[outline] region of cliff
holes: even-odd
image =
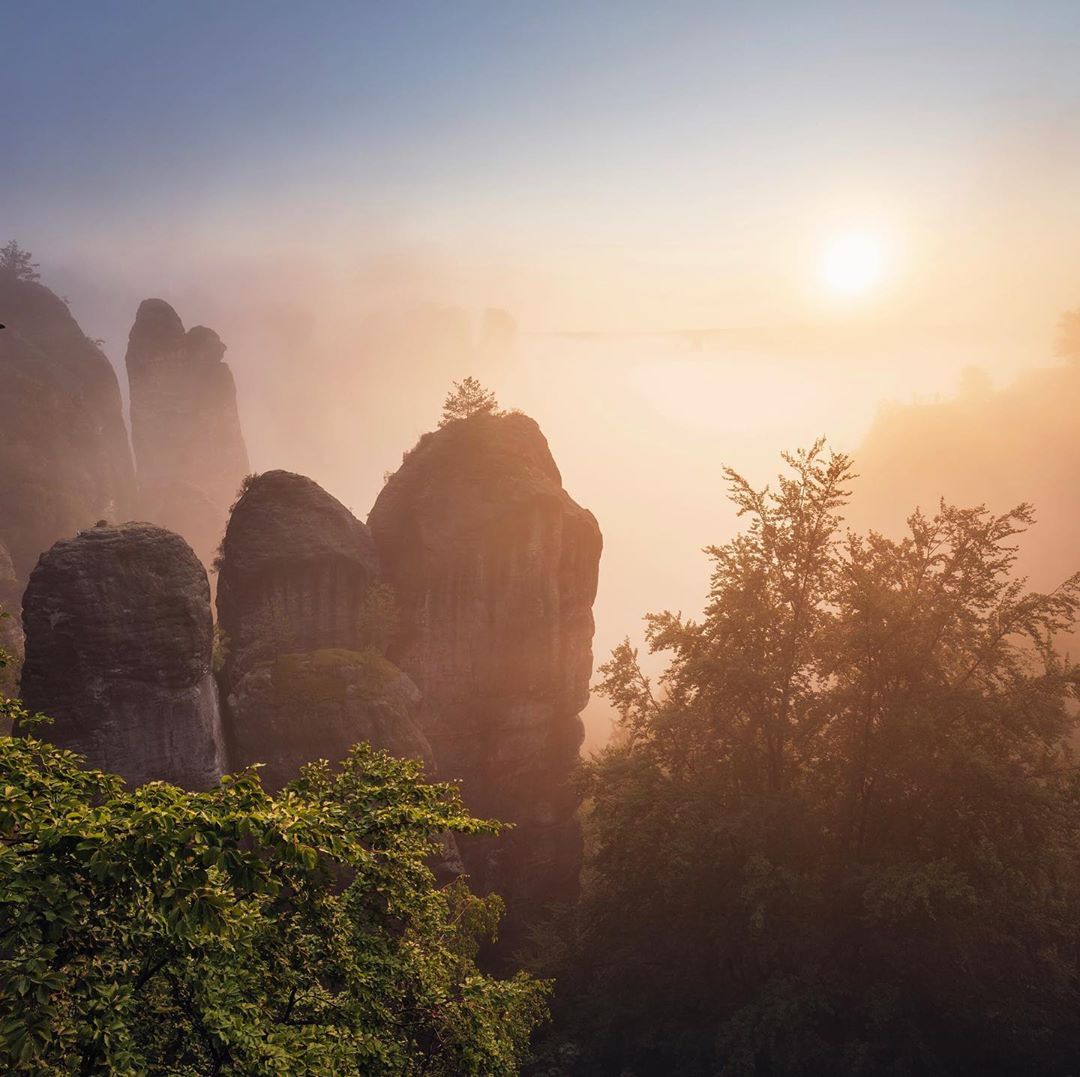
[[[200,325],[186,331],[174,309],[161,299],[146,299],[140,306],[129,337],[126,364],[130,386],[132,434],[142,514],[186,537],[206,565],[210,563],[224,530],[230,504],[249,465],[238,416],[235,385],[230,368],[223,360],[225,346],[213,331]]]
[[[17,689],[18,673],[23,651],[23,639],[19,615],[22,590],[6,547],[0,542],[0,650],[8,656],[9,664],[0,668],[0,695],[13,695]]]
[[[595,518],[567,495],[543,434],[533,420],[520,414],[474,416],[424,436],[384,487],[368,519],[385,577],[397,596],[401,627],[388,656],[415,680],[421,692],[420,723],[432,745],[441,778],[461,780],[466,803],[474,813],[514,823],[515,829],[502,837],[462,843],[465,866],[479,890],[501,893],[510,912],[500,936],[507,953],[548,904],[574,897],[582,857],[577,798],[570,780],[583,734],[579,714],[587,702],[592,663],[593,613],[602,540]]]
[[[31,575],[22,603],[26,650],[21,679],[21,695],[30,712],[41,711],[54,720],[39,733],[46,739],[85,755],[91,766],[120,774],[133,785],[160,778],[196,790],[214,785],[223,771],[223,747],[217,692],[211,668],[213,637],[207,574],[192,550],[179,536],[147,523],[129,523],[116,526],[99,525],[57,543],[43,555]]]
[[[82,332],[63,301],[41,283],[8,278],[0,279],[0,321],[7,326],[0,334],[0,516],[0,542],[7,547],[17,579],[24,583],[40,554],[60,538],[103,518],[124,518],[133,511],[135,494],[133,471],[116,375],[106,356]]]
[[[276,789],[295,776],[301,765],[319,757],[338,762],[353,744],[363,740],[397,754],[433,762],[430,747],[411,717],[419,696],[411,681],[382,656],[381,596],[374,546],[366,528],[348,509],[307,477],[275,470],[250,481],[235,505],[222,545],[217,596],[219,624],[228,648],[222,672],[231,766],[264,762],[263,781]]]

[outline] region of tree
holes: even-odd
[[[1080,362],[1080,307],[1065,313],[1060,320],[1057,347],[1057,356],[1075,362]]]
[[[750,525],[729,544],[708,549],[714,568],[702,620],[664,613],[647,618],[649,647],[672,657],[657,687],[646,677],[628,640],[601,669],[603,691],[619,711],[623,738],[585,767],[588,853],[580,909],[564,925],[552,966],[563,975],[558,1015],[588,1063],[580,1072],[713,1074],[1070,1072],[1080,1034],[1080,780],[1070,747],[1080,670],[1054,652],[1054,638],[1073,624],[1080,608],[1080,576],[1050,594],[1029,593],[1012,577],[1017,538],[1032,520],[1027,505],[1003,515],[943,506],[932,517],[916,512],[903,539],[843,534],[841,516],[852,464],[818,446],[785,458],[791,469],[775,490],[756,490],[733,470],[725,471],[733,502]]]
[[[28,735],[0,740],[0,1060],[4,1072],[225,1074],[512,1074],[518,1072],[532,1028],[544,1015],[544,986],[523,974],[501,981],[479,973],[474,961],[478,937],[495,929],[500,901],[473,897],[461,882],[437,890],[426,863],[444,832],[489,833],[493,826],[467,817],[453,788],[423,784],[419,766],[358,745],[335,773],[315,763],[277,797],[264,792],[253,770],[227,779],[210,792],[190,793],[161,782],[127,790],[119,778],[83,768],[79,758]],[[9,700],[6,712],[24,726],[26,712]]]
[[[475,415],[496,413],[498,404],[494,394],[484,389],[477,379],[470,376],[461,381],[453,383],[454,387],[447,395],[443,407],[443,414],[438,426],[442,427],[452,422],[467,419]]]
[[[33,262],[31,252],[21,249],[15,240],[11,240],[0,249],[0,279],[31,281],[37,281],[40,277],[38,264]]]

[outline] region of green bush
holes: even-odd
[[[531,1031],[544,1015],[546,986],[522,973],[503,981],[481,974],[474,962],[479,937],[494,930],[501,906],[497,898],[476,899],[461,882],[438,890],[426,863],[444,833],[491,833],[497,826],[468,817],[452,787],[423,784],[419,765],[357,745],[338,773],[315,763],[279,795],[265,793],[254,770],[227,778],[213,791],[193,793],[159,782],[128,790],[117,777],[83,768],[78,757],[28,735],[0,740],[0,1070],[14,1073],[207,1074],[515,1074],[524,1058]],[[4,711],[24,729],[28,717],[18,704],[7,700]]]

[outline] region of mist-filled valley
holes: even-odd
[[[1024,569],[1039,587],[1051,587],[1071,572],[1073,540],[1080,525],[1070,487],[1080,449],[1071,424],[1076,395],[1075,367],[1058,353],[1060,314],[1047,301],[1043,318],[1012,334],[965,332],[880,335],[865,327],[630,333],[529,332],[509,310],[491,305],[425,264],[387,257],[387,265],[340,275],[307,292],[246,269],[209,285],[181,278],[169,296],[191,321],[218,328],[239,387],[239,409],[254,470],[285,467],[312,476],[362,517],[404,452],[432,425],[451,380],[473,373],[507,406],[523,410],[542,425],[571,493],[601,519],[607,540],[596,604],[596,654],[605,655],[626,635],[638,635],[644,611],[669,608],[698,613],[707,569],[701,548],[733,536],[739,523],[724,497],[720,465],[731,464],[762,484],[774,474],[780,451],[821,438],[854,457],[858,476],[848,517],[853,526],[895,533],[915,507],[934,508],[939,499],[1002,510],[1029,500],[1039,522],[1025,543]],[[108,288],[88,269],[59,278],[80,317],[116,363],[140,295],[122,278]],[[599,746],[610,733],[610,713],[594,698],[586,713],[587,745]]]
[[[0,2],[0,91],[10,104],[0,165],[0,1072],[32,1074],[354,1074],[408,1077],[764,1077],[1075,1074],[1080,1066],[1080,226],[1080,11],[1062,0],[976,5],[434,5]]]

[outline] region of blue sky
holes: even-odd
[[[722,280],[778,278],[776,245],[790,246],[825,218],[894,211],[928,228],[970,206],[974,231],[990,216],[1014,216],[1010,200],[1035,189],[1049,215],[1072,198],[1062,181],[1076,164],[1068,133],[1080,130],[1080,3],[1053,3],[520,3],[40,2],[0,2],[5,158],[0,177],[0,229],[44,252],[136,243],[144,253],[284,245],[324,250],[354,236],[433,246],[455,260],[484,249],[489,261],[556,275],[587,247],[598,271],[613,257],[689,278],[695,266]],[[1015,176],[1015,155],[1030,155],[1031,177]],[[617,301],[597,302],[597,317],[610,321]]]

